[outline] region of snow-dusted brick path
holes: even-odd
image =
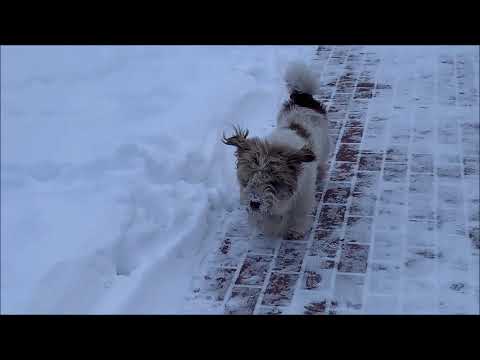
[[[207,259],[203,270],[194,280],[193,293],[184,312],[196,313],[241,314],[462,314],[479,313],[479,72],[479,47],[447,47],[415,52],[415,57],[403,56],[401,48],[394,54],[368,47],[322,46],[318,50],[314,65],[323,85],[320,97],[329,104],[330,134],[336,145],[330,164],[327,183],[318,184],[317,207],[313,212],[314,226],[304,241],[264,239],[246,226],[245,212],[239,208],[229,214],[225,230],[218,233],[218,247]]]

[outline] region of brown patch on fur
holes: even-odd
[[[294,131],[301,137],[308,140],[310,138],[310,134],[304,127],[297,123],[293,122],[289,125],[289,127],[288,128]]]
[[[283,111],[290,111],[296,106],[308,108],[323,114],[326,114],[326,109],[324,105],[318,101],[314,99],[311,94],[301,93],[297,91],[293,91],[290,96],[290,100],[284,103],[283,107]]]
[[[311,162],[316,160],[316,157],[312,150],[307,146],[302,147],[299,151],[298,151],[289,156],[289,162]]]

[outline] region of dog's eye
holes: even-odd
[[[274,188],[276,193],[280,195],[281,194],[289,194],[293,192],[293,188],[289,185],[281,181],[273,181],[272,183],[271,181],[271,186]]]
[[[248,182],[248,178],[241,176],[240,178],[239,176],[239,180],[240,184],[244,187],[247,186]]]
[[[286,187],[287,186],[283,183],[279,181],[273,181],[272,180],[271,185],[276,191],[280,191]]]

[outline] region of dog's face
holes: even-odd
[[[223,143],[236,147],[237,167],[237,177],[240,185],[241,201],[251,216],[258,218],[271,215],[280,215],[286,211],[290,200],[297,190],[298,179],[302,169],[302,163],[314,161],[316,157],[311,150],[305,147],[300,150],[295,150],[285,146],[274,145],[257,138],[248,139],[248,130],[244,131],[235,127],[235,134],[227,139],[224,135]]]

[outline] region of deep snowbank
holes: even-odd
[[[225,211],[236,203],[237,197],[232,150],[219,142],[222,131],[229,131],[231,124],[239,123],[258,133],[266,132],[274,121],[277,109],[286,94],[281,81],[286,62],[297,58],[310,59],[314,53],[315,47],[153,47],[41,47],[2,47],[1,191],[2,285],[2,312],[13,313],[34,312],[79,313],[146,312],[169,313],[178,311],[184,293],[201,258],[210,245],[209,234],[220,222]]]

